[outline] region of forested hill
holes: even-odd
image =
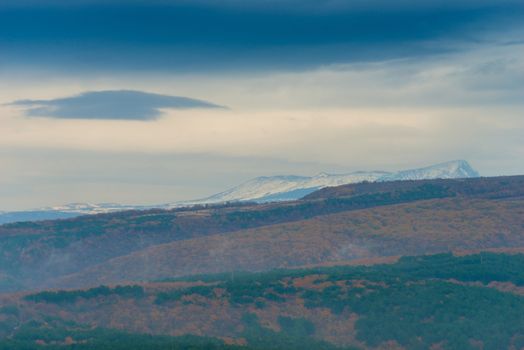
[[[483,350],[522,349],[524,342],[524,255],[483,253],[459,256],[448,254],[400,258],[396,263],[370,266],[345,266],[291,270],[278,270],[257,274],[245,273],[197,276],[122,286],[103,286],[82,290],[59,290],[4,297],[0,311],[0,349],[62,349],[66,350],[139,349],[248,349],[266,350],[406,349]]]
[[[153,273],[156,277],[196,273],[217,272],[233,269],[260,271],[277,267],[290,267],[393,255],[433,253],[458,249],[500,248],[524,246],[522,231],[523,220],[524,176],[473,179],[406,181],[383,183],[364,183],[325,189],[297,201],[263,204],[240,203],[165,210],[134,211],[88,216],[64,220],[19,223],[0,226],[0,290],[18,290],[58,286],[67,287],[141,279]]]

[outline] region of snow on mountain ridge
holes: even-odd
[[[255,200],[280,193],[284,193],[309,188],[313,190],[329,186],[336,186],[349,183],[368,181],[374,181],[384,175],[384,172],[357,172],[348,174],[332,175],[324,173],[312,177],[300,176],[288,176],[258,177],[231,189],[201,200],[198,202],[207,203],[212,203],[245,200]]]
[[[380,181],[410,180],[434,179],[437,178],[447,179],[456,178],[460,178],[479,177],[479,173],[470,166],[469,163],[463,160],[458,160],[456,161],[446,162],[427,167],[416,169],[401,171],[383,177]]]
[[[107,213],[117,211],[130,210],[144,208],[149,208],[151,207],[144,206],[124,205],[116,203],[99,203],[95,204],[89,203],[70,203],[62,206],[46,207],[38,209],[36,210],[43,211],[53,211],[69,213],[88,214],[92,214]],[[157,207],[159,206],[153,206],[150,208]]]
[[[282,195],[282,200],[297,199],[301,197],[286,195],[292,192],[303,194],[305,189],[310,189],[310,192],[326,187],[336,186],[367,181],[381,181],[414,180],[445,178],[443,179],[457,178],[478,177],[479,173],[471,167],[467,161],[461,160],[456,160],[426,167],[395,172],[373,171],[368,172],[362,171],[354,172],[346,174],[333,174],[321,173],[313,177],[299,176],[270,176],[258,177],[228,190],[198,201],[198,203],[215,203],[231,201],[248,201],[265,202],[271,200],[278,200],[278,194]]]

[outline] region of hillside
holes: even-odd
[[[255,270],[387,255],[412,254],[474,248],[491,248],[522,245],[522,198],[524,194],[524,176],[451,180],[400,181],[387,183],[364,183],[325,189],[298,201],[263,204],[232,204],[163,210],[135,211],[89,216],[66,220],[0,225],[0,290],[15,290],[69,283],[100,281],[111,283],[126,277],[139,278],[148,273],[175,275],[197,272],[216,272],[231,268]]]
[[[60,349],[107,349],[101,346],[111,333],[123,341],[134,338],[118,331],[154,334],[149,338],[135,336],[135,341],[163,341],[164,346],[155,349],[168,349],[167,344],[186,343],[192,335],[216,338],[214,347],[221,341],[251,349],[478,349],[521,349],[524,345],[524,254],[480,254],[456,256],[449,254],[418,257],[404,257],[394,264],[367,266],[345,266],[292,270],[281,270],[258,274],[229,274],[200,276],[124,286],[100,287],[85,290],[55,291],[3,297],[0,313],[0,349],[7,344],[26,345],[25,349],[46,349],[53,344],[61,344]],[[208,338],[193,338],[195,345],[213,341]]]
[[[509,247],[524,247],[524,200],[504,201],[493,201],[480,199],[448,198],[421,201],[324,215],[309,219],[238,231],[225,235],[215,235],[178,241],[151,247],[126,256],[118,257],[62,279],[58,282],[60,286],[84,286],[200,273],[221,272],[235,270],[260,271],[276,268],[284,268],[312,264],[389,256],[422,254],[461,250]]]

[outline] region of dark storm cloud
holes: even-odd
[[[136,91],[121,90],[119,91],[107,91],[87,92],[77,96],[68,97],[49,100],[21,100],[11,103],[11,105],[26,107],[26,115],[36,117],[48,117],[66,119],[100,119],[123,120],[152,120],[158,118],[161,113],[160,109],[167,108],[179,109],[198,108],[222,108],[222,107],[211,103],[199,100],[182,97],[161,95]]]
[[[227,0],[223,1],[202,0],[186,1],[175,0],[131,1],[112,0],[108,1],[82,0],[75,2],[60,0],[43,1],[25,0],[6,0],[0,8],[0,63],[31,63],[41,65],[69,65],[77,68],[96,69],[166,69],[183,70],[267,67],[286,68],[352,61],[364,61],[432,54],[449,50],[448,42],[458,46],[480,41],[486,33],[505,29],[523,18],[523,3],[515,1],[387,1],[383,0],[365,1],[260,0],[248,1]]]

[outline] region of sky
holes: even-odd
[[[321,172],[340,173],[362,170],[397,170],[419,167],[450,160],[465,159],[484,176],[524,174],[524,2],[509,0],[402,1],[370,0],[127,0],[2,0],[0,8],[0,210],[20,210],[76,202],[115,202],[129,204],[157,204],[205,197],[258,176],[283,174],[314,175]]]

